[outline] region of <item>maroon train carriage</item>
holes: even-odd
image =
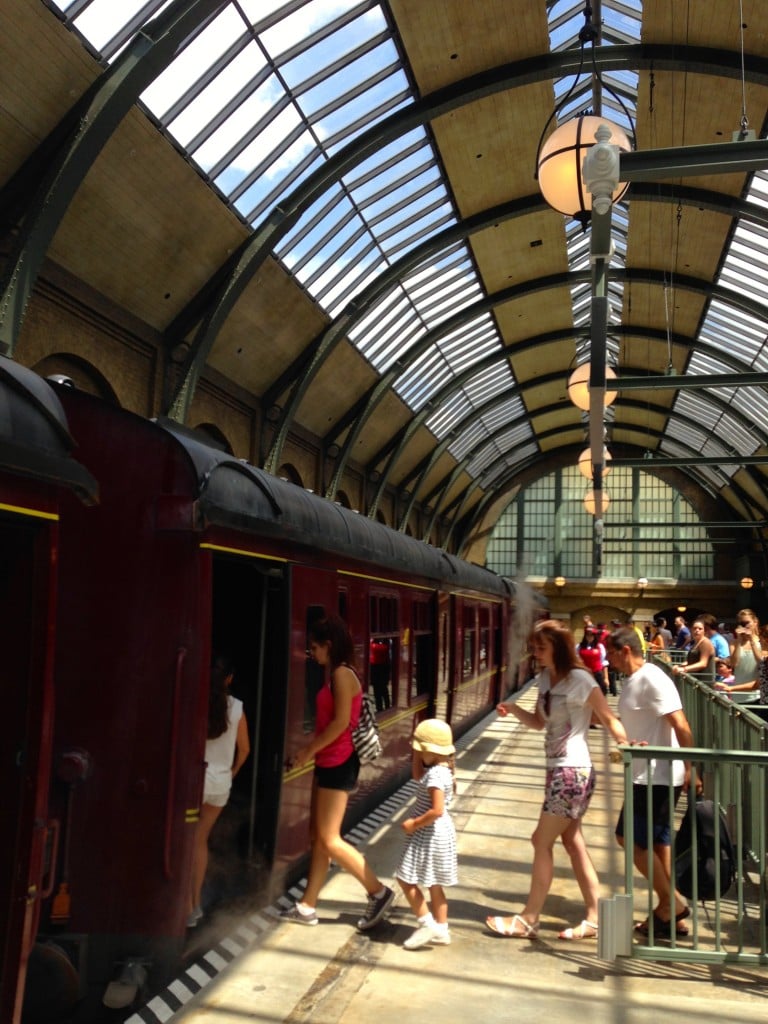
[[[150,422],[69,387],[58,392],[82,460],[101,486],[100,504],[87,509],[66,494],[61,500],[56,703],[48,816],[59,839],[49,858],[49,897],[44,903],[36,950],[43,980],[29,999],[24,1022],[101,1020],[103,996],[128,965],[142,965],[146,988],[123,988],[127,1009],[163,987],[177,972],[189,940],[185,927],[194,830],[202,789],[209,667],[213,651],[229,652],[237,668],[232,691],[244,701],[253,749],[217,827],[204,903],[207,910],[244,910],[270,898],[298,876],[306,859],[310,770],[284,771],[285,760],[314,727],[314,695],[323,678],[306,654],[308,629],[316,616],[337,610],[349,621],[362,674],[368,680],[372,638],[387,644],[389,657],[380,720],[385,756],[364,770],[350,810],[350,824],[409,776],[409,738],[415,721],[436,711],[451,721],[457,736],[488,711],[510,687],[507,652],[512,587],[500,578],[245,464],[172,422]],[[41,953],[54,947],[67,957],[66,985]],[[70,969],[77,979],[76,999],[71,999]]]
[[[25,976],[39,918],[41,899],[50,880],[46,866],[46,844],[56,842],[56,831],[47,827],[48,782],[51,770],[51,733],[53,706],[53,670],[56,636],[56,590],[59,541],[59,506],[62,492],[71,491],[84,501],[93,502],[98,491],[91,475],[71,457],[72,443],[61,404],[49,385],[32,372],[0,356],[0,620],[3,624],[3,714],[0,720],[0,744],[2,797],[0,859],[0,1021],[18,1023]]]

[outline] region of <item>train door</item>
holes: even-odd
[[[18,1021],[26,967],[36,931],[43,877],[43,847],[46,836],[48,774],[50,766],[50,742],[52,707],[53,586],[53,528],[43,520],[27,520],[18,515],[0,518],[0,619],[4,626],[3,659],[3,714],[0,718],[0,743],[2,800],[0,862],[0,1021]]]
[[[438,639],[437,666],[435,688],[435,716],[449,722],[453,700],[452,690],[453,668],[453,629],[452,622],[454,598],[447,594],[438,593]]]
[[[282,735],[286,701],[287,597],[284,563],[272,560],[221,555],[214,555],[211,652],[229,657],[235,669],[231,694],[243,701],[252,753],[234,780],[229,801],[212,834],[209,868],[206,878],[206,902],[210,906],[260,898],[266,895],[275,849],[282,765]]]

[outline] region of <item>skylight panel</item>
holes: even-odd
[[[427,428],[438,438],[444,438],[453,427],[471,414],[473,407],[463,389],[460,389],[443,399],[426,421]]]
[[[438,350],[430,349],[409,365],[407,370],[395,383],[394,389],[406,404],[416,412],[443,386],[453,377],[452,373],[449,365]]]
[[[284,54],[293,50],[299,40],[312,41],[313,36],[332,25],[340,23],[358,7],[363,12],[370,4],[360,4],[360,0],[334,0],[329,5],[328,0],[309,0],[277,20],[272,19],[272,24],[261,31],[261,38],[267,50],[273,58],[278,58]],[[377,18],[378,7],[374,14],[369,15],[372,35],[380,24]],[[255,4],[257,11],[263,11],[258,17],[265,18],[267,5]],[[275,10],[279,11],[281,6],[293,6],[286,3],[278,6]]]
[[[258,48],[247,36],[242,20],[230,5],[191,40],[144,91],[141,98],[146,105],[166,125],[178,116],[179,110],[194,104],[199,119],[198,128],[207,123],[251,81],[257,81],[267,62]],[[198,101],[202,97],[206,97],[203,104]],[[196,133],[189,132],[190,139]]]
[[[381,50],[380,44],[387,38],[387,25],[380,9],[375,9],[342,25],[331,33],[325,34],[316,42],[304,46],[298,54],[287,59],[278,60],[282,77],[289,89],[300,95],[320,82],[326,87],[325,96],[335,91],[331,77],[341,67],[351,67],[364,55],[370,55],[370,63],[367,68],[360,69],[357,74],[351,73],[344,87],[346,92],[349,82],[357,78],[368,77],[374,68],[381,68],[390,63],[394,55],[394,48],[390,43],[386,51]],[[375,56],[376,49],[382,51]]]

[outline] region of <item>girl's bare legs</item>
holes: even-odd
[[[224,807],[203,803],[200,809],[200,816],[194,838],[192,872],[191,900],[190,911],[200,907],[202,888],[207,870],[209,855],[208,843],[211,832]]]
[[[418,885],[414,884],[408,883],[398,878],[399,884],[405,896],[412,911],[418,920],[426,917],[429,911],[426,901],[422,892]]]
[[[409,883],[398,878],[399,883],[413,913],[420,922],[431,912],[433,920],[439,925],[447,925],[448,919],[448,904],[443,887],[439,885],[430,886],[430,906],[428,906],[423,894],[418,885]]]
[[[448,904],[443,887],[439,885],[430,887],[430,894],[431,910],[434,921],[438,924],[443,925],[447,925],[448,919]]]
[[[321,788],[314,783],[313,788],[310,819],[311,857],[307,886],[302,901],[307,906],[315,908],[332,859],[357,879],[370,895],[382,890],[382,884],[373,872],[360,852],[344,840],[341,835],[341,828],[348,800],[348,792]]]

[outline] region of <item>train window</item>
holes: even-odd
[[[426,601],[417,601],[412,606],[412,632],[413,638],[411,652],[410,700],[416,699],[419,695],[431,692],[434,673],[434,625],[432,604]]]
[[[462,672],[463,679],[468,679],[475,673],[477,636],[476,625],[475,607],[465,605],[463,612],[463,622],[464,626],[463,635]]]
[[[492,657],[492,652],[490,646],[491,641],[490,628],[490,609],[482,606],[479,610],[479,639],[478,662],[478,670],[482,672],[488,668]]]
[[[348,606],[347,599],[347,594],[346,590],[340,589],[338,593],[338,612],[341,618],[348,624],[348,619],[347,610]]]
[[[486,628],[482,628],[480,631],[479,656],[479,670],[482,671],[487,669],[489,665],[490,653],[490,631]]]

